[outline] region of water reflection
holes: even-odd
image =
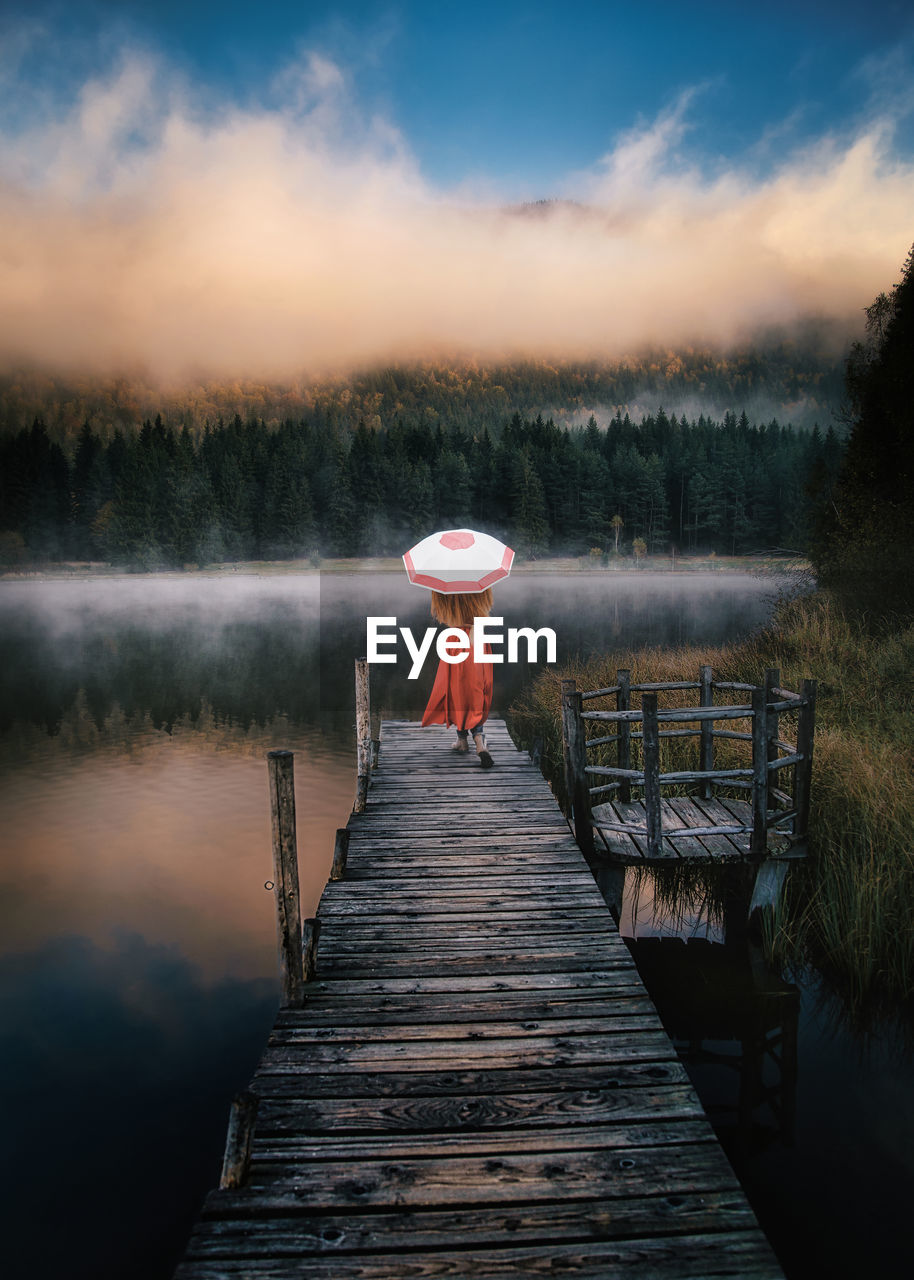
[[[665,1026],[789,1280],[856,1280],[862,1274],[906,1277],[910,1272],[907,1202],[914,1146],[914,1066],[906,1041],[889,1036],[855,1039],[846,1017],[814,972],[784,975],[768,967],[746,925],[752,873],[744,868],[671,876],[667,870],[647,873],[603,864],[594,871]]]
[[[0,1089],[10,1105],[5,1110],[2,1204],[8,1217],[3,1236],[4,1274],[11,1277],[69,1276],[76,1280],[147,1280],[170,1275],[180,1252],[181,1225],[190,1228],[194,1203],[187,1190],[214,1183],[224,1131],[225,1107],[213,1108],[211,1099],[228,1097],[236,1086],[238,1055],[252,1058],[259,1052],[275,1012],[275,985],[271,980],[207,982],[178,952],[131,933],[118,932],[103,949],[82,936],[63,934],[26,953],[14,950],[0,959]]]
[[[797,1040],[800,1004],[799,988],[765,963],[762,950],[748,929],[748,907],[752,886],[752,871],[746,867],[684,868],[679,874],[603,864],[594,873],[664,1023],[720,1136],[750,1152],[775,1141],[792,1144],[795,1130],[797,1078]]]
[[[295,750],[302,901],[311,912],[328,875],[335,827],[345,824],[354,794],[352,660],[364,651],[365,614],[397,615],[402,625],[426,626],[428,598],[398,574],[239,576],[171,576],[55,582],[0,582],[0,981],[3,1088],[15,1101],[8,1168],[16,1177],[4,1203],[13,1212],[3,1257],[7,1274],[151,1278],[169,1276],[201,1197],[217,1178],[229,1097],[249,1081],[277,1001],[274,906],[263,886],[271,871],[266,751],[280,746]],[[607,645],[725,639],[763,621],[771,605],[771,586],[748,578],[679,575],[674,584],[648,574],[519,575],[498,590],[506,625],[554,626],[562,659]],[[374,709],[393,716],[419,715],[435,673],[409,683],[404,663],[372,669]],[[504,710],[530,671],[501,668],[496,678],[496,703]],[[50,1216],[55,1233],[40,1230]]]

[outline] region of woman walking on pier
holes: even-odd
[[[466,632],[471,648],[462,661],[451,663],[440,660],[431,695],[422,719],[422,726],[441,723],[454,726],[458,734],[452,750],[460,755],[468,752],[471,733],[481,766],[488,770],[494,763],[486,745],[484,727],[491,708],[493,686],[492,663],[476,662],[473,632],[474,619],[490,616],[492,605],[492,584],[508,576],[515,552],[490,535],[462,528],[432,534],[402,556],[410,581],[432,591],[431,612],[440,623]]]
[[[482,768],[491,768],[494,762],[487,748],[484,729],[492,704],[493,678],[491,663],[477,663],[474,659],[473,619],[489,616],[492,606],[492,592],[488,589],[476,594],[432,592],[431,614],[447,627],[458,628],[466,632],[470,642],[470,650],[464,661],[454,664],[440,660],[431,694],[422,719],[422,726],[439,723],[454,725],[458,738],[452,748],[455,753],[464,754],[469,751],[468,738],[471,732]],[[492,652],[487,645],[484,651]]]

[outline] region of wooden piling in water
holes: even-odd
[[[251,1090],[246,1090],[234,1097],[231,1105],[222,1170],[219,1185],[219,1190],[235,1190],[244,1186],[248,1176],[255,1124],[259,1103],[259,1096]]]
[[[317,950],[321,926],[321,920],[317,917],[311,917],[302,922],[302,961],[303,981],[306,983],[311,981],[316,970]]]
[[[330,876],[331,881],[341,880],[345,876],[346,862],[348,854],[350,834],[349,827],[337,829],[335,839],[334,853]]]
[[[356,738],[357,742],[357,780],[356,797],[353,812],[360,813],[365,810],[370,779],[372,755],[372,746],[370,716],[369,668],[366,658],[357,658],[355,663]]]
[[[300,898],[297,853],[293,752],[286,750],[268,752],[270,786],[275,896],[277,912],[277,930],[281,984],[281,1008],[299,1008],[303,1001]]]

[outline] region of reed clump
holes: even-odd
[[[914,625],[909,618],[873,623],[822,591],[780,604],[768,627],[740,643],[728,646],[618,652],[543,674],[511,710],[512,725],[526,744],[540,738],[546,770],[559,786],[562,770],[560,679],[573,676],[583,690],[613,685],[617,668],[631,668],[633,682],[694,680],[701,664],[711,664],[716,679],[762,683],[766,668],[780,667],[782,687],[797,689],[805,676],[819,681],[810,822],[810,859],[790,877],[783,907],[768,928],[767,941],[774,960],[813,965],[858,1009],[887,1010],[910,1001],[914,986],[914,716]],[[745,743],[715,742],[716,766],[746,759]],[[694,750],[689,738],[665,743],[664,770]],[[795,727],[783,716],[780,736],[792,739]],[[679,705],[694,704],[694,695],[687,693]]]

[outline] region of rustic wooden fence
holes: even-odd
[[[769,832],[789,833],[790,845],[798,851],[807,837],[815,718],[816,681],[804,679],[799,693],[781,687],[779,669],[768,669],[762,684],[715,680],[710,666],[701,666],[698,681],[632,683],[629,670],[619,669],[615,686],[580,692],[573,680],[562,681],[562,714],[565,784],[574,819],[576,838],[584,852],[593,852],[593,829],[647,838],[646,860],[660,860],[666,840],[721,836],[740,838],[749,859],[763,861],[769,850]],[[662,788],[673,788],[709,800],[721,790],[748,793],[747,821],[697,826],[663,824]],[[593,799],[598,796],[630,803],[635,788],[643,795],[644,822],[636,823],[593,816]],[[697,744],[697,758],[690,767],[661,772],[661,742],[672,739],[693,739]],[[715,768],[715,744],[723,739],[751,744],[751,759],[743,766]],[[660,695],[693,691],[698,694],[697,706],[660,706]],[[796,713],[795,741],[780,737],[783,714]],[[592,753],[615,747],[615,763],[592,763]],[[584,710],[585,703],[616,698],[613,710]],[[748,694],[747,701],[717,703],[716,694]],[[640,767],[633,768],[633,744],[639,743]],[[612,732],[587,735],[590,727]],[[640,706],[633,706],[634,695],[640,695]],[[748,730],[733,725],[749,721]]]

